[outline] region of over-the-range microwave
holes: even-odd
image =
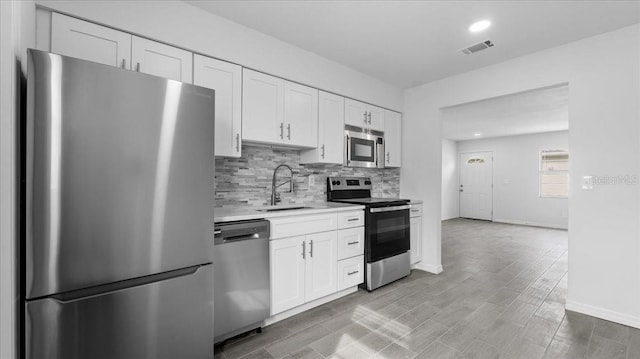
[[[345,125],[345,148],[343,165],[350,167],[384,168],[384,133],[380,131],[365,129],[349,125]]]

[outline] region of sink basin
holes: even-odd
[[[265,212],[285,211],[292,210],[297,210],[302,209],[311,208],[313,207],[301,206],[297,206],[295,207],[276,207],[270,208],[258,209],[258,211]]]

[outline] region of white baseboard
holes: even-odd
[[[273,315],[265,320],[264,323],[265,326],[270,325],[285,319],[321,305],[355,292],[358,290],[358,286],[354,286],[327,296],[318,299],[304,304],[286,311],[279,313]]]
[[[442,273],[443,269],[442,265],[432,265],[420,262],[413,265],[412,264],[412,269],[417,269],[425,271],[430,273],[437,274]]]
[[[606,320],[637,328],[640,328],[640,317],[630,315],[603,308],[581,303],[570,300],[566,300],[565,309],[600,318]]]
[[[568,229],[568,225],[564,224],[554,224],[538,222],[524,221],[519,220],[503,219],[493,219],[493,222],[511,224],[530,226],[550,228],[557,229]]]

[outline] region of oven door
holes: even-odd
[[[345,131],[345,148],[344,165],[346,166],[353,167],[384,168],[384,161],[379,161],[384,150],[383,138],[374,134],[361,133],[352,131]]]
[[[366,215],[366,260],[370,263],[408,251],[410,248],[410,232],[409,211],[410,205],[401,205],[399,206],[380,207],[368,208]]]

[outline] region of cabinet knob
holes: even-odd
[[[291,138],[291,124],[288,124],[287,127],[287,132],[288,130],[287,137],[289,141]]]
[[[322,159],[325,159],[325,147],[324,143],[321,147],[321,155]]]
[[[281,121],[280,128],[280,138],[283,139],[284,137],[284,125]]]
[[[240,135],[238,132],[236,135],[236,152],[240,153]]]
[[[126,60],[124,59],[122,59],[121,66],[121,68],[125,69],[126,67]]]
[[[140,64],[138,61],[136,64],[136,72],[140,72]]]

